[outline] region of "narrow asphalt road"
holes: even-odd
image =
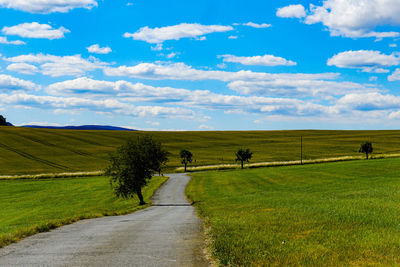
[[[197,217],[194,208],[190,206],[184,195],[185,188],[190,178],[184,174],[171,174],[169,179],[156,193],[153,198],[153,206],[129,215],[105,217],[95,219],[85,220],[56,229],[50,232],[38,234],[11,245],[0,250],[0,266],[208,266],[202,251],[203,241],[201,221]]]

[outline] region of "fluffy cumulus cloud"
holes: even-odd
[[[357,51],[347,51],[336,54],[332,58],[328,59],[327,64],[330,66],[335,66],[341,68],[356,68],[360,69],[365,72],[382,73],[386,73],[390,71],[383,68],[386,67],[395,66],[400,64],[400,59],[398,55],[394,54],[388,55],[384,54],[379,51],[367,50],[359,50]]]
[[[64,33],[68,33],[70,32],[67,28],[62,27],[55,29],[51,26],[47,24],[40,24],[36,22],[30,23],[24,23],[17,25],[9,27],[3,27],[2,32],[7,35],[15,35],[26,38],[40,38],[53,40],[54,39],[59,39],[64,38]]]
[[[123,36],[127,38],[132,38],[135,40],[139,40],[154,44],[162,43],[168,40],[178,40],[182,38],[200,38],[207,34],[218,32],[225,32],[233,30],[233,27],[229,26],[215,25],[202,25],[198,23],[189,24],[187,23],[182,23],[178,25],[156,28],[143,27],[134,33],[125,33]]]
[[[336,104],[336,108],[339,110],[351,110],[366,111],[389,110],[393,110],[400,109],[400,97],[387,94],[386,95],[378,92],[373,92],[369,93],[355,93],[346,95],[339,99]]]
[[[7,58],[6,56],[3,60],[14,63],[25,63],[35,67],[39,70],[37,71],[45,75],[54,77],[67,76],[82,76],[88,72],[104,68],[109,64],[100,61],[96,58],[90,57],[87,59],[82,58],[81,55],[63,56],[58,56],[46,54],[38,53],[40,54],[30,54]],[[13,71],[18,71],[23,65],[15,65],[11,67]]]
[[[155,87],[138,83],[133,83],[123,80],[114,82],[88,79],[90,78],[78,78],[76,79],[52,84],[48,86],[47,92],[53,95],[62,96],[80,96],[85,95],[90,98],[91,95],[96,96],[96,100],[102,97],[109,99],[112,96],[119,98],[132,103],[139,102],[161,102],[165,105],[175,105],[192,108],[199,108],[209,110],[220,110],[229,113],[250,113],[277,114],[283,112],[287,114],[307,116],[321,112],[328,112],[328,108],[321,105],[303,101],[303,100],[255,96],[247,96],[227,95],[214,93],[207,90],[191,90],[167,87]]]
[[[39,13],[46,14],[55,12],[59,12],[64,13],[76,8],[81,8],[90,9],[98,5],[96,0],[0,0],[0,7],[14,9],[32,13]]]
[[[280,74],[276,74],[260,72],[255,72],[242,70],[237,72],[220,71],[196,69],[183,63],[141,63],[134,66],[122,66],[114,68],[108,67],[104,69],[104,73],[108,76],[125,76],[135,78],[158,80],[166,79],[173,80],[186,80],[190,81],[207,80],[218,80],[228,82],[228,81],[243,80],[270,80],[279,78],[290,79],[333,79],[337,78],[339,74],[335,73],[305,74],[301,73],[289,74],[284,73]]]
[[[240,57],[232,55],[223,55],[219,57],[222,57],[224,62],[228,62],[239,63],[245,65],[250,65],[271,66],[293,66],[297,65],[297,63],[293,61],[285,59],[281,57],[277,57],[272,55],[254,56],[250,57]]]
[[[37,72],[38,72],[38,68],[35,66],[30,64],[24,63],[13,63],[7,66],[7,70],[16,72],[24,74],[33,74]]]
[[[95,44],[93,45],[92,45],[88,47],[87,48],[88,52],[92,53],[101,54],[107,54],[113,51],[111,49],[110,47],[100,47],[99,44]]]
[[[138,106],[115,99],[99,99],[101,100],[73,97],[38,96],[24,93],[17,93],[9,95],[5,94],[0,94],[0,104],[5,105],[12,105],[25,106],[31,108],[51,109],[64,110],[88,110],[98,112],[103,112],[133,116],[144,117],[159,117],[192,119],[194,117],[194,113],[191,109],[176,107],[150,106]]]
[[[10,41],[6,38],[8,37],[0,36],[0,44],[4,44],[19,45],[23,45],[27,43],[24,42],[19,40],[11,41]]]
[[[26,91],[30,91],[39,89],[40,87],[30,81],[28,81],[16,78],[12,76],[1,74],[0,75],[0,91],[2,92],[17,91],[21,90]]]
[[[286,18],[302,18],[306,16],[306,14],[304,6],[300,4],[296,4],[298,5],[291,5],[277,9],[276,15],[279,17]]]
[[[391,81],[400,81],[400,70],[399,68],[395,70],[392,74],[388,76],[388,80]]]
[[[268,81],[235,81],[228,84],[229,88],[241,94],[256,95],[282,96],[289,97],[318,97],[331,99],[335,96],[341,96],[349,93],[362,91],[363,92],[375,92],[379,90],[370,84],[362,84],[351,82],[344,82],[320,80],[296,79],[275,79]]]
[[[311,4],[308,15],[296,16],[300,18],[305,16],[304,21],[307,24],[311,24],[322,23],[330,32],[332,36],[341,36],[354,38],[369,37],[383,38],[388,37],[398,37],[400,33],[391,31],[377,31],[377,27],[389,25],[394,26],[400,25],[400,2],[397,0],[324,0],[321,5],[315,5]],[[293,6],[286,6],[277,11],[277,15],[283,17],[297,17],[287,10],[292,10]],[[302,8],[298,7],[299,11]]]

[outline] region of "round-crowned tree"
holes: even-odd
[[[360,153],[365,153],[366,155],[366,159],[368,159],[369,153],[370,155],[373,151],[372,143],[368,141],[363,143],[362,143],[359,150]]]
[[[235,153],[236,157],[235,161],[240,161],[241,163],[241,167],[243,170],[243,165],[244,161],[249,162],[249,161],[252,157],[253,153],[251,152],[249,148],[245,149],[241,148]]]
[[[185,173],[187,169],[187,164],[192,162],[192,159],[193,155],[190,151],[183,149],[180,153],[181,163],[184,164],[184,169]]]
[[[142,193],[142,189],[148,182],[154,174],[155,172],[159,172],[165,162],[167,162],[169,153],[163,148],[161,143],[155,140],[150,136],[140,136],[135,139],[130,139],[125,144],[118,148],[116,153],[110,156],[110,163],[106,170],[106,175],[111,177],[110,182],[112,188],[116,196],[124,198],[131,198],[137,195],[141,206],[145,204]]]

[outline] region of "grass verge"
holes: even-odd
[[[325,164],[242,170],[194,173],[186,191],[189,198],[194,201],[200,215],[205,219],[211,254],[221,265],[244,266],[274,266],[278,265],[307,266],[392,266],[400,264],[400,177],[398,173],[400,166],[400,158],[354,161]]]
[[[107,177],[102,176],[98,177],[71,178],[63,178],[40,180],[8,180],[0,181],[0,247],[3,247],[31,235],[41,232],[48,231],[57,227],[75,222],[79,220],[105,216],[126,214],[150,206],[150,199],[153,194],[168,178],[155,176],[143,190],[144,199],[149,204],[139,207],[137,199],[117,199],[112,193]]]

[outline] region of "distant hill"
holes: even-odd
[[[80,130],[109,130],[128,131],[136,131],[136,130],[120,127],[111,126],[97,125],[92,125],[72,126],[47,126],[29,125],[25,125],[20,127],[31,128],[35,128],[54,129],[61,129]]]
[[[7,126],[14,126],[14,125],[8,122],[6,122]]]

